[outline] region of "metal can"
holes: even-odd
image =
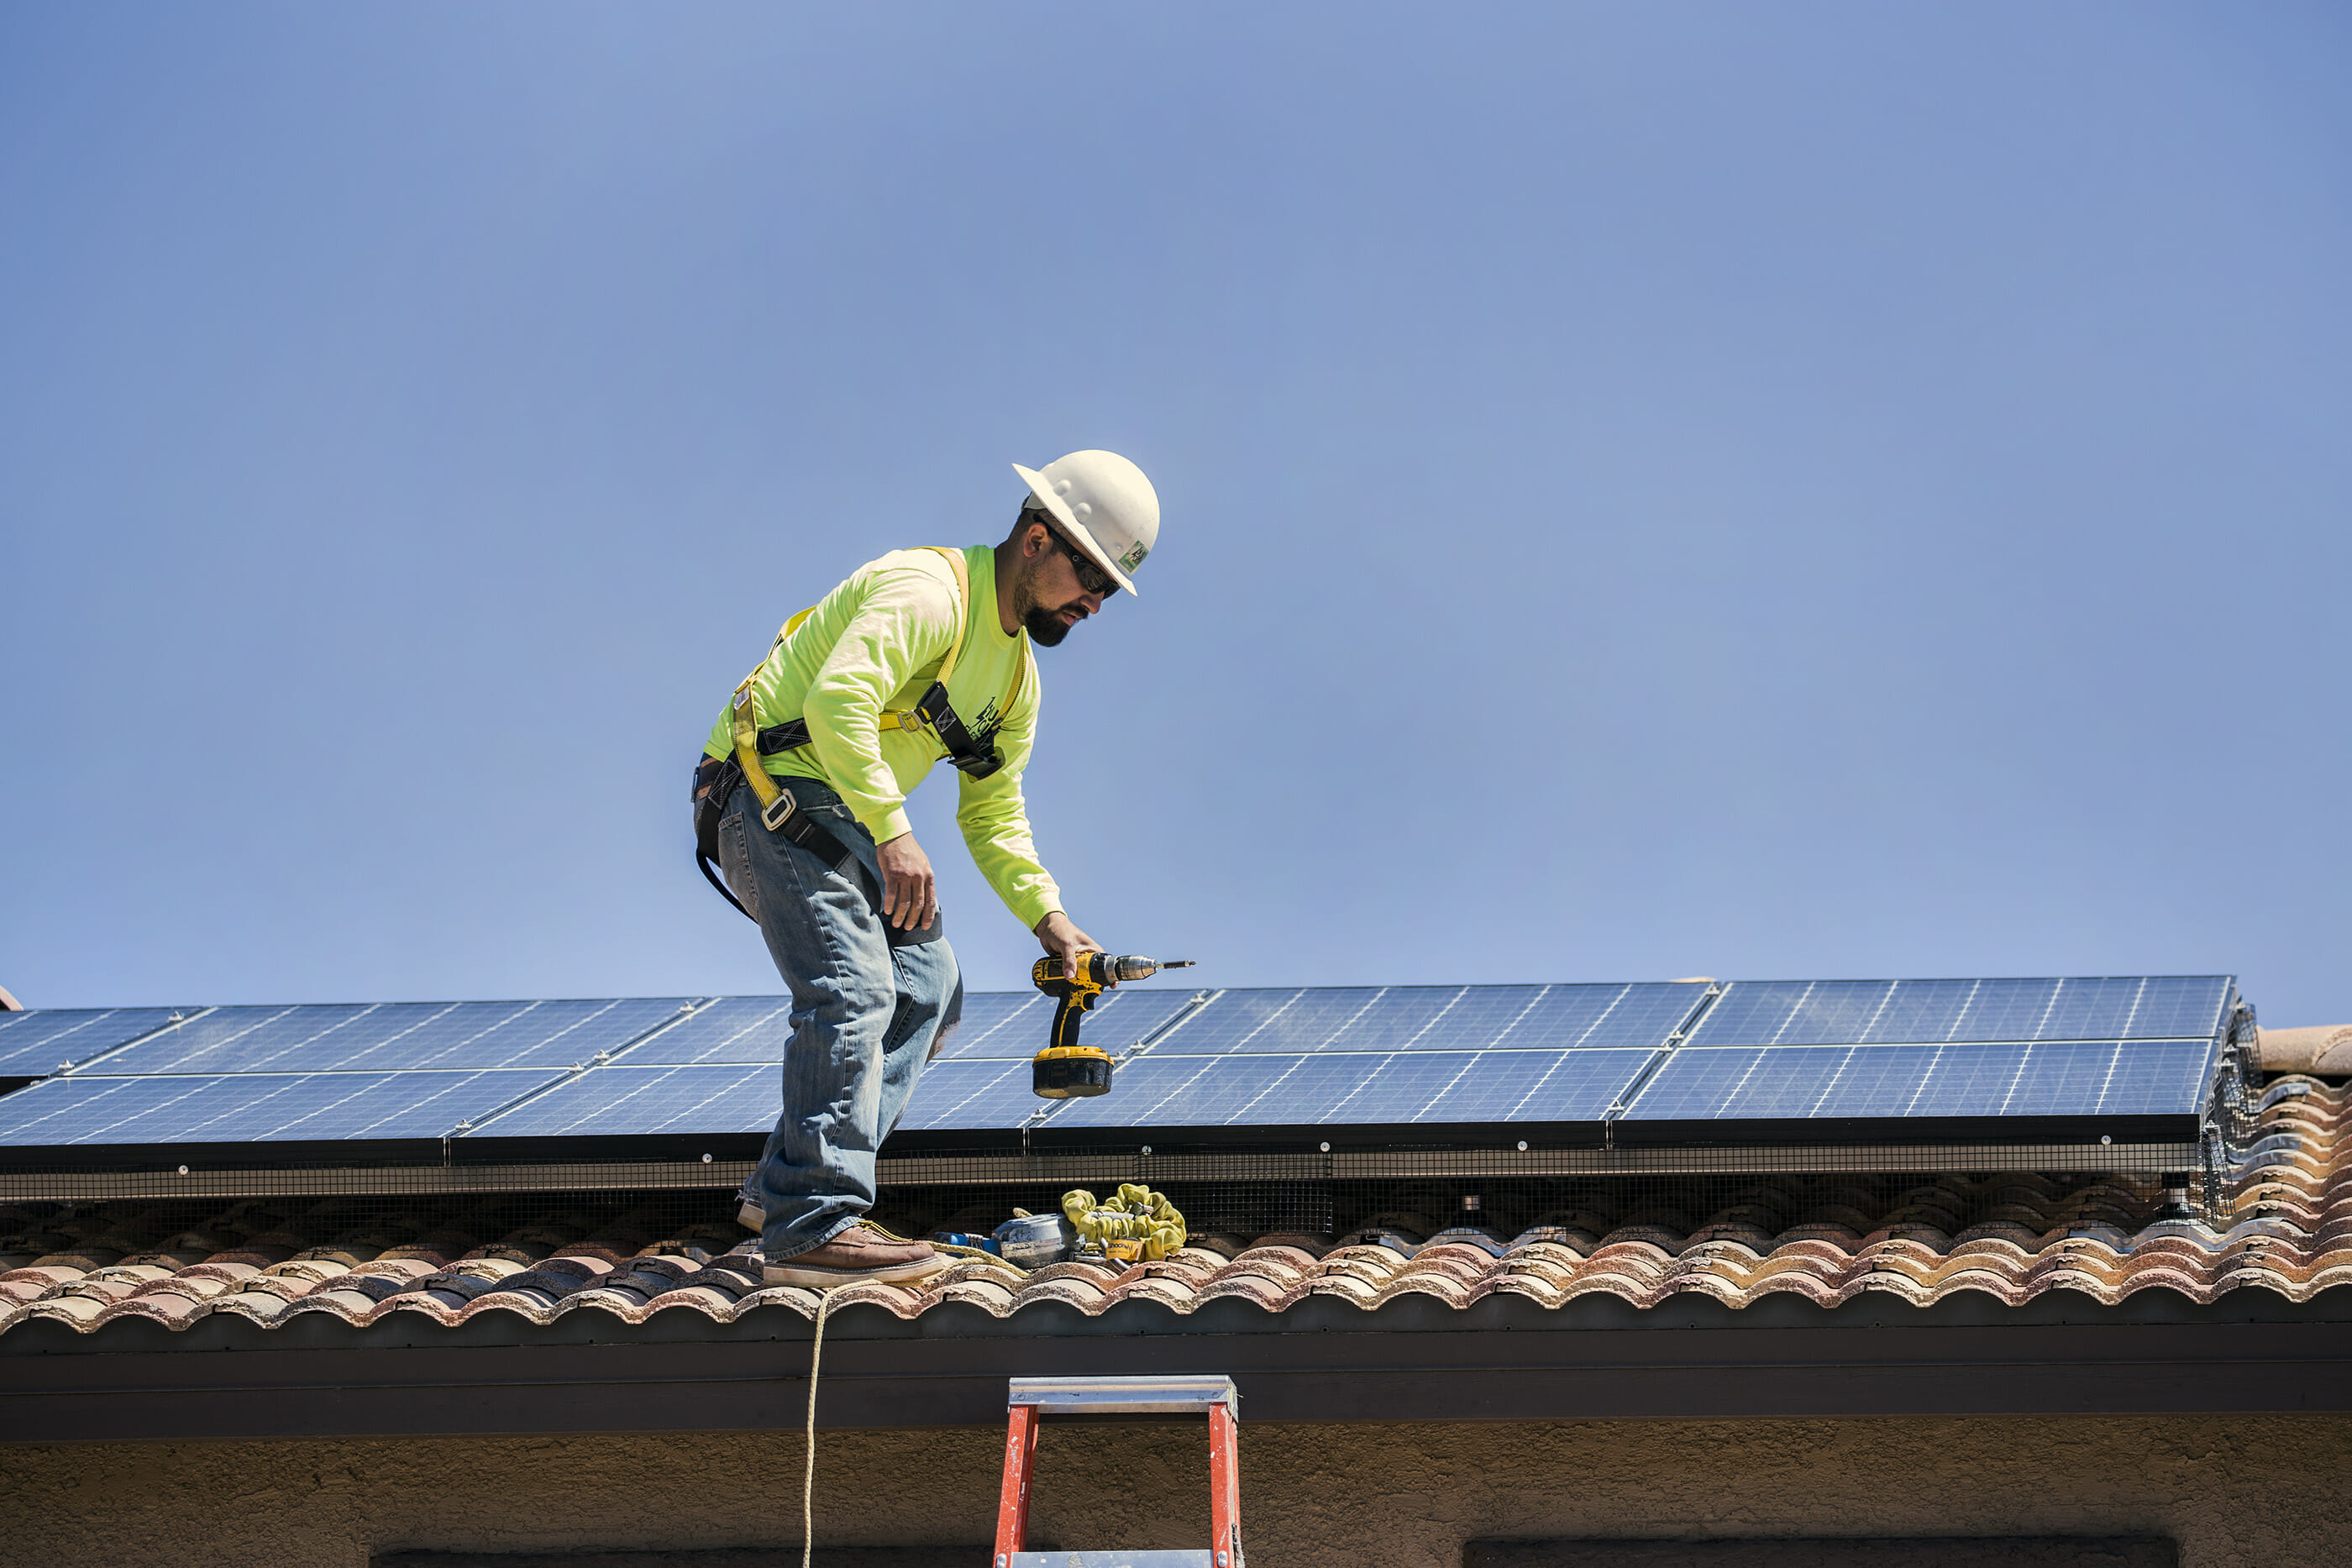
[[[1076,1239],[1076,1228],[1062,1216],[1055,1214],[1015,1218],[998,1227],[992,1235],[1006,1260],[1024,1269],[1037,1269],[1067,1257]]]

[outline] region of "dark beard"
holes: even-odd
[[[1037,645],[1049,648],[1057,646],[1073,628],[1063,623],[1057,611],[1051,611],[1040,606],[1032,606],[1024,616],[1024,627],[1032,643]]]

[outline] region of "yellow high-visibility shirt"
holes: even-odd
[[[893,551],[860,569],[826,596],[802,624],[773,649],[752,678],[754,713],[761,727],[805,717],[812,744],[762,759],[773,776],[814,778],[831,787],[879,844],[910,831],[903,801],[946,752],[932,735],[880,727],[884,712],[910,709],[935,680],[955,637],[961,613],[951,565],[930,549]],[[951,706],[976,736],[1001,713],[1003,722],[994,739],[1004,765],[984,780],[961,774],[958,823],[978,867],[1016,917],[1030,927],[1062,906],[1057,885],[1038,860],[1019,783],[1033,744],[1042,694],[1026,631],[1004,635],[998,620],[992,546],[962,549],[970,579],[971,625],[948,685]],[[713,758],[733,755],[730,715],[724,707],[704,749]]]

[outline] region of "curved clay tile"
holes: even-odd
[[[1304,1284],[1286,1283],[1260,1272],[1234,1270],[1223,1273],[1196,1292],[1196,1304],[1230,1296],[1248,1301],[1269,1312],[1279,1312],[1309,1292]]]
[[[1104,1300],[1105,1291],[1100,1281],[1084,1277],[1065,1276],[1041,1281],[1034,1280],[1022,1290],[1015,1302],[1015,1310],[1033,1305],[1058,1304],[1092,1315]]]

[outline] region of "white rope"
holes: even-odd
[[[820,1291],[819,1308],[815,1315],[805,1434],[805,1462],[803,1493],[804,1543],[802,1568],[810,1568],[813,1552],[813,1499],[815,1449],[814,1427],[819,1365],[824,1326],[834,1291]]]

